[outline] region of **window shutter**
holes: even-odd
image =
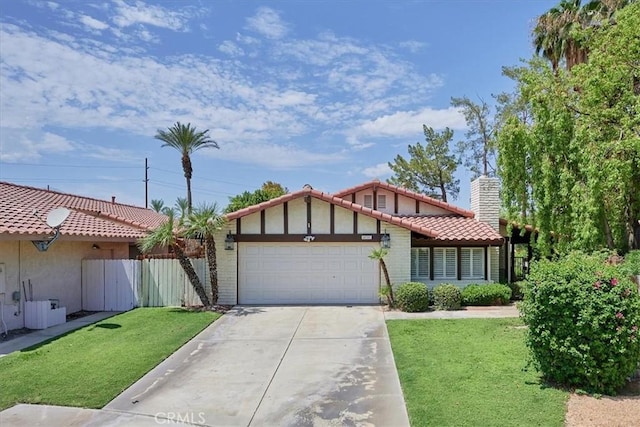
[[[433,264],[434,271],[434,278],[444,278],[444,249],[440,248],[434,248],[434,266]]]
[[[369,194],[370,195],[364,195],[364,207],[371,208],[373,207],[373,196]]]
[[[472,259],[472,250],[464,248],[461,251],[461,278],[467,279],[472,277],[471,266],[472,262],[471,257]]]
[[[456,278],[457,272],[457,256],[455,248],[446,248],[446,278]]]
[[[377,206],[378,209],[386,209],[386,195],[378,195],[378,199]]]
[[[418,256],[418,273],[419,277],[424,277],[429,278],[429,248],[423,248],[419,249]]]
[[[411,248],[411,276],[412,278],[417,277],[418,263],[418,249]]]
[[[484,248],[463,248],[461,253],[462,259],[461,269],[462,277],[468,279],[482,279],[484,276]]]
[[[473,257],[473,270],[471,273],[474,278],[484,278],[484,248],[477,248],[472,251]]]

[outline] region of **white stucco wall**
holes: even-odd
[[[391,243],[388,254],[385,259],[391,282],[394,286],[394,288],[402,284],[410,281],[411,264],[411,231],[383,222],[381,223],[382,231],[386,228],[387,233],[390,235]],[[383,276],[380,283],[384,283]]]
[[[312,234],[330,234],[330,204],[324,201],[316,199],[312,199],[312,216],[311,214],[312,221],[311,226]]]
[[[299,199],[292,200],[288,202],[288,210],[289,228],[288,232],[291,234],[306,234],[307,230],[307,205],[303,198],[297,198]]]
[[[334,212],[335,226],[334,224],[336,234],[348,234],[353,233],[353,211],[343,208],[336,206]]]
[[[283,220],[284,209],[283,205],[278,205],[266,210],[265,211],[265,234],[280,234],[284,232],[284,218]]]
[[[259,234],[261,231],[261,212],[256,212],[246,216],[241,219],[241,232],[244,234]]]
[[[373,233],[377,233],[377,223],[376,219],[364,215],[358,214],[358,233],[362,234]],[[383,231],[384,229],[380,230]]]
[[[61,239],[51,245],[46,252],[39,252],[30,241],[0,240],[0,263],[5,263],[6,273],[6,287],[5,294],[0,296],[4,304],[4,319],[9,329],[20,328],[24,326],[24,314],[23,305],[25,297],[22,285],[23,280],[29,293],[28,281],[31,280],[34,300],[59,299],[60,306],[66,307],[67,314],[82,310],[82,259],[127,259],[129,255],[129,243],[125,242],[75,241],[65,241]],[[21,299],[19,306],[12,302],[12,295],[14,291],[20,291]],[[91,248],[95,242],[101,249],[95,250]]]

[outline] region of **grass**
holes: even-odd
[[[24,350],[0,358],[0,411],[17,403],[30,403],[93,408],[100,408],[119,394],[212,322],[220,316],[216,313],[189,311],[177,308],[140,308],[112,317]]]
[[[521,320],[515,319],[471,319],[449,320],[428,319],[424,320],[390,320],[387,324],[396,363],[412,426],[563,426],[568,393],[542,384],[537,373],[533,368],[526,370],[527,354]]]

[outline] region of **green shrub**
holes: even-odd
[[[508,286],[501,284],[486,284],[482,285],[472,284],[467,286],[462,290],[461,295],[462,304],[469,306],[480,306],[501,305],[509,303],[511,296],[511,290]]]
[[[516,281],[518,282],[513,282],[506,284],[511,290],[511,300],[514,301],[519,301],[523,299],[524,295],[524,290],[526,283],[527,282],[521,281]]]
[[[624,274],[620,266],[608,265],[603,262],[601,256],[574,253],[561,260],[554,262],[543,260],[533,264],[525,290],[525,297],[520,307],[524,321],[528,325],[527,344],[531,351],[534,363],[545,379],[565,386],[580,388],[593,393],[614,394],[638,368],[640,357],[640,296],[636,287]]]
[[[395,300],[396,304],[402,311],[409,312],[423,312],[429,309],[429,294],[427,286],[425,284],[416,282],[409,282],[400,286],[396,291]]]
[[[434,305],[437,310],[456,310],[461,308],[461,291],[457,286],[450,284],[441,284],[443,285],[436,286],[433,291],[433,295]]]

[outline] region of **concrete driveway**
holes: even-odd
[[[381,308],[372,306],[322,306],[248,307],[235,308],[106,406],[105,410],[152,418],[215,426],[280,426],[359,425],[408,426],[408,419]]]

